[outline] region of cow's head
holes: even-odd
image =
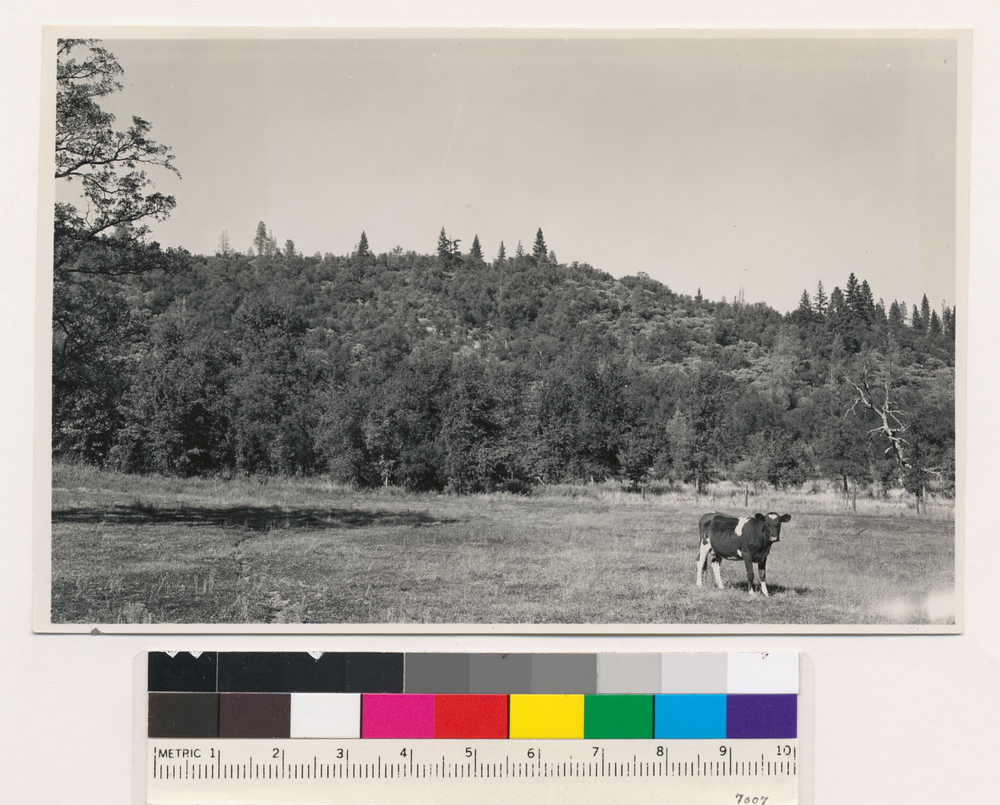
[[[769,542],[773,543],[780,540],[780,534],[781,524],[790,520],[792,516],[789,514],[779,515],[773,511],[767,514],[757,513],[754,519],[763,523],[764,533]]]

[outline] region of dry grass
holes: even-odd
[[[950,501],[935,502],[917,516],[910,499],[857,499],[857,511],[831,491],[751,495],[749,512],[743,506],[743,490],[721,486],[706,496],[675,489],[638,496],[610,485],[545,487],[532,497],[417,495],[389,489],[365,493],[315,479],[175,479],[128,476],[75,466],[57,466],[53,480],[53,621],[87,623],[639,623],[704,624],[750,623],[829,624],[954,622],[954,512]],[[768,563],[770,598],[746,599],[741,562],[724,566],[725,591],[694,587],[698,517],[711,509],[740,514],[774,510],[793,513]]]

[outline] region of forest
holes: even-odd
[[[175,199],[157,192],[146,170],[176,171],[169,148],[152,140],[150,123],[136,117],[122,130],[99,101],[120,88],[121,68],[111,53],[93,42],[60,42],[56,132],[56,179],[74,184],[81,199],[56,203],[53,250],[52,449],[55,458],[136,473],[187,476],[320,475],[361,488],[395,486],[420,491],[530,493],[537,485],[614,480],[634,490],[656,481],[704,488],[716,480],[777,489],[813,484],[879,496],[900,488],[918,497],[955,493],[955,308],[927,300],[898,300],[853,273],[804,290],[798,308],[785,314],[761,302],[679,295],[637,266],[634,275],[616,278],[586,263],[561,263],[540,229],[485,248],[475,233],[467,250],[442,221],[436,252],[422,253],[378,242],[378,231],[362,231],[349,253],[303,255],[290,238],[282,246],[263,221],[238,251],[223,232],[215,254],[160,247],[152,238],[152,225],[170,215]]]

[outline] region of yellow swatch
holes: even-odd
[[[510,696],[509,735],[510,739],[582,739],[584,735],[584,695],[563,695],[513,694]]]

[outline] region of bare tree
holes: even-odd
[[[868,431],[869,438],[873,439],[880,434],[890,442],[883,454],[892,457],[901,469],[909,468],[910,464],[904,454],[904,447],[908,442],[900,435],[908,429],[902,418],[908,414],[898,407],[897,401],[893,399],[893,384],[899,380],[889,374],[880,381],[872,377],[870,367],[866,365],[856,382],[849,377],[845,378],[858,394],[847,413],[856,413],[858,406],[871,412],[877,417],[879,424]]]

